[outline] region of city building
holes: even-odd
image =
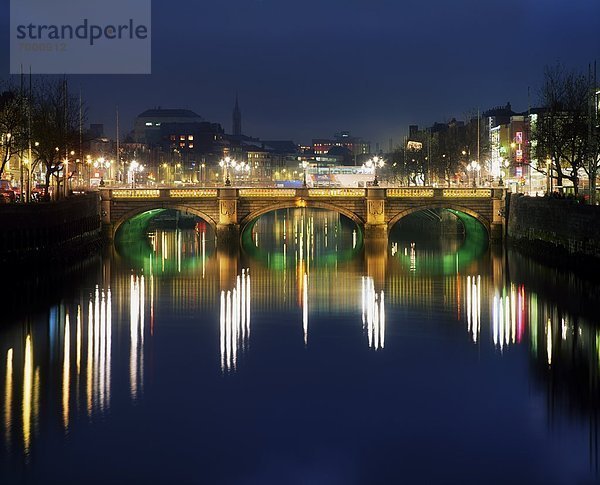
[[[331,149],[335,147],[342,147],[347,149],[358,164],[360,156],[366,156],[370,154],[370,143],[365,141],[358,137],[351,136],[350,132],[340,132],[342,133],[335,134],[333,139],[313,139],[312,144],[312,149],[316,155],[327,155]]]
[[[196,123],[200,123],[204,121],[202,117],[190,110],[184,109],[164,109],[160,108],[146,110],[135,118],[133,138],[135,142],[142,143],[152,146],[161,142],[162,133],[161,128],[162,124]]]

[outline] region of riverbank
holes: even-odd
[[[85,257],[98,251],[102,245],[100,213],[100,202],[97,194],[90,193],[55,202],[42,202],[30,204],[12,204],[0,205],[0,263],[11,266],[23,264],[32,265],[42,262],[53,262],[68,261]]]
[[[507,240],[509,244],[525,254],[539,261],[559,267],[574,269],[586,273],[595,272],[600,269],[600,206],[592,206],[580,204],[573,200],[542,197],[528,197],[513,193],[507,205]]]

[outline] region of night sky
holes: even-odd
[[[88,123],[104,123],[110,136],[114,130],[114,106],[120,105],[122,134],[132,128],[135,115],[151,107],[190,108],[208,120],[221,123],[228,133],[231,129],[231,115],[236,91],[241,103],[244,133],[266,139],[292,139],[298,143],[309,143],[313,137],[326,137],[345,129],[387,148],[391,136],[396,144],[407,131],[407,124],[424,124],[464,117],[467,112],[511,102],[515,111],[528,109],[527,89],[531,85],[531,101],[534,105],[545,65],[558,62],[587,71],[588,63],[600,58],[600,0],[402,0],[226,0],[190,2],[174,0],[152,2],[153,75],[121,76],[69,76],[72,89],[81,88],[89,108]],[[1,0],[0,30],[4,47],[0,50],[0,78],[8,78],[8,0]]]

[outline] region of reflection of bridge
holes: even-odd
[[[490,239],[501,239],[503,221],[501,213],[505,190],[485,188],[435,188],[422,187],[400,188],[317,188],[313,189],[245,188],[222,187],[218,188],[102,189],[102,218],[106,235],[113,238],[121,224],[135,216],[153,209],[176,209],[199,216],[215,228],[219,241],[236,238],[245,227],[259,216],[276,209],[299,207],[323,208],[341,213],[351,219],[364,230],[366,239],[385,239],[393,224],[409,214],[423,209],[442,208],[453,210],[472,220],[477,220],[485,228]]]

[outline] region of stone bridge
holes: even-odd
[[[504,189],[492,188],[441,188],[419,187],[391,188],[374,187],[370,188],[244,188],[223,187],[219,188],[141,188],[137,189],[115,188],[101,189],[101,205],[104,234],[113,239],[122,224],[138,214],[155,209],[175,209],[198,216],[215,228],[218,242],[224,242],[238,237],[247,225],[263,214],[277,209],[311,207],[332,210],[348,217],[364,230],[365,239],[386,239],[392,226],[403,217],[417,211],[435,208],[442,208],[456,211],[476,219],[486,230],[490,240],[502,240],[504,220],[502,214],[505,193]]]

